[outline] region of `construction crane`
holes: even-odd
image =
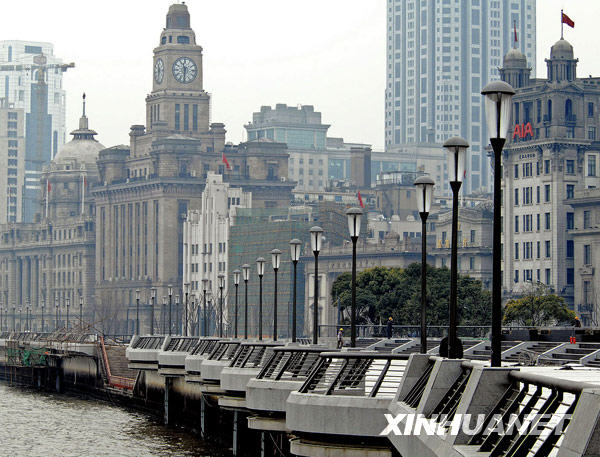
[[[45,82],[45,72],[50,69],[59,69],[63,72],[65,72],[70,68],[75,68],[75,63],[61,64],[47,64],[47,58],[43,53],[34,56],[33,60],[33,64],[22,64],[0,65],[0,72],[5,71],[9,71],[13,72],[18,71],[31,71],[33,72],[38,71],[37,78],[37,83]]]

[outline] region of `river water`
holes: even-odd
[[[143,414],[130,411],[107,403],[13,387],[0,383],[0,457],[70,457],[103,456],[130,457],[155,456],[214,457],[229,455],[204,443],[189,433],[165,427]]]

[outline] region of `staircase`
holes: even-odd
[[[581,358],[594,352],[600,349],[600,344],[596,343],[578,343],[566,346],[559,352],[552,353],[550,357],[544,359],[545,362],[555,365],[563,365],[567,363],[578,363]]]
[[[470,360],[486,360],[484,361],[490,360],[491,356],[491,343],[489,343],[484,346],[484,349],[478,349],[474,350],[472,354],[467,356]],[[501,353],[511,348],[520,343],[521,342],[515,341],[501,341]]]
[[[522,351],[518,351],[510,355],[503,359],[504,361],[517,363],[521,363],[525,355],[530,353],[534,353],[539,355],[558,346],[558,345],[562,343],[554,342],[538,342],[533,345],[528,347]]]
[[[125,378],[134,379],[136,378],[138,370],[128,369],[128,361],[125,354],[126,346],[105,345],[105,347],[110,367],[111,375]]]
[[[380,346],[375,346],[374,350],[378,352],[387,353],[391,353],[393,349],[394,349],[408,342],[408,340],[404,339],[392,339],[388,340],[384,340],[384,344]]]

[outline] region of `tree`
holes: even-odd
[[[419,325],[421,304],[420,298],[421,268],[420,263],[413,263],[404,269],[377,267],[360,272],[357,276],[357,323],[362,324],[376,323],[380,320],[385,321],[391,316],[398,325]],[[459,276],[458,287],[458,296],[459,304],[458,317],[460,325],[488,325],[490,321],[491,300],[489,291],[483,290],[481,282],[465,276]],[[450,287],[450,271],[446,268],[427,267],[428,300],[427,317],[428,325],[447,325]],[[337,278],[332,287],[333,306],[340,305],[345,321],[349,321],[351,301],[351,273],[344,273]]]
[[[565,303],[563,298],[549,292],[545,286],[541,285],[534,285],[523,298],[509,300],[506,306],[503,320],[505,324],[510,324],[528,326],[534,327],[561,324],[566,324],[571,325],[575,318],[575,313],[568,308]]]

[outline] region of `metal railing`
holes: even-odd
[[[241,344],[235,356],[232,360],[230,366],[238,368],[262,368],[269,359],[275,347],[282,346],[283,343],[267,342],[249,342],[247,343],[241,343]]]
[[[213,349],[208,357],[208,360],[228,361],[233,359],[238,352],[241,341],[237,340],[226,340],[217,342]]]
[[[486,338],[489,334],[491,330],[491,326],[457,326],[457,335],[462,338]],[[387,325],[356,325],[357,337],[362,338],[380,337],[382,338],[386,337],[387,329]],[[392,329],[392,338],[415,338],[420,337],[420,326],[414,325],[394,325]],[[349,338],[350,332],[350,325],[343,324],[341,325],[319,325],[319,336],[328,337],[335,337],[340,328],[344,328],[344,334],[345,338]],[[448,326],[427,326],[427,332],[429,338],[441,338],[447,335]]]
[[[210,354],[216,345],[220,340],[219,338],[207,337],[201,337],[198,341],[197,345],[191,350],[190,355],[197,356],[199,355]]]
[[[195,347],[198,342],[198,337],[171,337],[171,338],[165,349],[165,352],[190,352]]]
[[[143,336],[145,337],[140,337],[131,345],[131,349],[136,349],[157,350],[162,347],[164,340],[165,336]]]
[[[384,398],[393,398],[402,379],[409,356],[382,353],[366,352],[325,352],[320,354],[320,360],[298,392],[325,395],[343,395]]]
[[[135,386],[136,380],[124,377],[112,375],[111,373],[110,364],[107,354],[103,336],[99,336],[100,356],[101,362],[105,372],[109,387],[124,389],[127,390],[133,390]]]
[[[319,356],[326,348],[304,347],[280,347],[273,349],[273,353],[257,377],[257,379],[284,380],[298,381],[303,380],[308,376],[320,360]]]

